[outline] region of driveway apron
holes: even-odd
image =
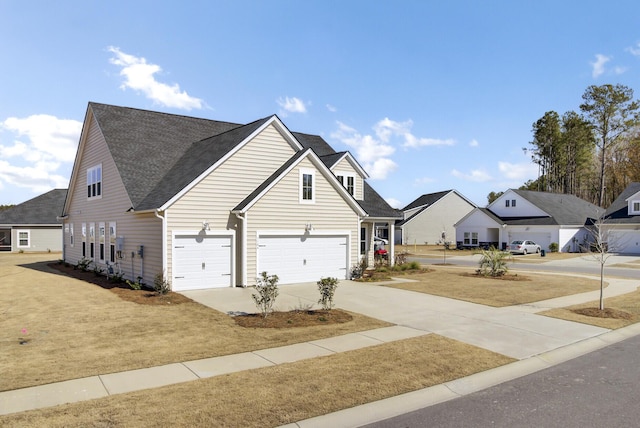
[[[396,324],[434,333],[518,359],[526,358],[605,333],[607,329],[551,318],[520,310],[516,307],[497,308],[421,293],[353,281],[341,281],[336,291],[335,298],[336,307]],[[256,291],[252,288],[219,289],[187,291],[182,293],[196,301],[225,313],[246,313],[257,312],[250,295]],[[317,304],[319,294],[315,283],[281,285],[276,310],[291,310]]]

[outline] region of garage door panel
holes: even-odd
[[[232,246],[232,238],[228,236],[176,235],[174,239],[173,282],[173,289],[177,291],[184,290],[201,289],[232,286],[231,281],[232,260],[231,256]]]
[[[258,272],[266,271],[271,275],[278,275],[281,284],[318,281],[322,277],[332,276],[341,279],[346,278],[348,260],[346,236],[270,236],[260,238]]]
[[[607,240],[609,247],[609,251],[624,254],[640,254],[640,232],[633,230],[627,230],[613,231],[608,233]]]

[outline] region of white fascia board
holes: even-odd
[[[236,211],[232,211],[232,213],[245,213],[259,200],[266,194],[283,178],[288,174],[304,159],[309,158],[314,165],[319,171],[332,185],[350,205],[358,215],[365,217],[367,214],[348,191],[340,184],[335,176],[311,149],[307,149],[307,152],[286,169],[249,203],[241,210]]]
[[[70,196],[74,192],[79,171],[80,160],[83,156],[87,138],[88,138],[88,129],[94,118],[92,110],[89,103],[85,116],[77,150],[69,182],[68,189],[63,208],[63,215],[69,212]]]
[[[263,131],[270,125],[273,124],[283,135],[287,141],[295,147],[303,148],[286,128],[278,118],[274,115],[269,118],[269,119],[235,147],[224,155],[221,159],[211,166],[190,183],[163,205],[156,210],[162,211],[166,210],[216,169]]]
[[[625,200],[626,202],[630,202],[628,201],[640,198],[640,192],[636,192],[636,193],[632,195],[626,199]]]
[[[339,162],[346,158],[347,160],[356,171],[365,179],[369,178],[368,174],[357,161],[353,155],[348,151],[347,151],[332,165],[331,169],[333,170],[333,166],[337,165]]]

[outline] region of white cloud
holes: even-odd
[[[619,75],[624,74],[627,70],[628,72],[628,67],[618,66],[616,66],[613,71],[614,71],[614,74]]]
[[[640,56],[640,42],[639,42],[634,46],[632,46],[625,49],[625,50],[629,52],[633,55],[636,56]]]
[[[332,112],[337,112],[337,108],[334,106],[330,104],[326,104],[326,107],[328,111],[334,113]]]
[[[492,177],[486,171],[478,170],[473,170],[469,173],[464,173],[455,169],[451,171],[451,175],[455,177],[465,181],[478,182],[484,182],[491,181]]]
[[[419,186],[425,184],[427,184],[434,183],[436,180],[432,178],[428,177],[421,177],[423,178],[418,178],[414,180],[414,185]]]
[[[363,167],[373,179],[383,179],[397,168],[397,164],[389,158],[395,151],[394,147],[370,135],[362,135],[356,130],[340,122],[337,122],[338,129],[331,134],[331,137],[340,141],[355,150],[355,157],[361,162]]]
[[[529,180],[537,178],[538,170],[538,165],[529,162],[513,164],[508,162],[500,161],[498,164],[498,168],[501,174],[510,181],[515,181],[520,183],[524,183]]]
[[[306,113],[306,106],[303,101],[296,97],[291,98],[287,97],[283,98],[282,97],[275,101],[281,106],[281,113],[286,116],[287,113]]]
[[[612,58],[601,54],[596,54],[596,60],[590,63],[592,66],[592,77],[597,78],[605,72],[605,67],[606,63],[610,61]]]
[[[403,206],[400,201],[394,198],[386,198],[385,200],[392,208],[401,209]]]
[[[424,146],[431,146],[454,145],[455,141],[451,139],[441,140],[443,139],[423,138],[418,138],[410,132],[413,125],[413,120],[408,120],[404,122],[400,122],[394,121],[388,118],[384,118],[374,126],[374,130],[379,138],[384,142],[388,142],[393,136],[397,136],[404,140],[401,145],[406,148],[416,148]]]
[[[116,47],[111,46],[106,49],[115,55],[109,60],[113,64],[121,67],[120,75],[124,77],[124,83],[120,86],[124,91],[127,87],[133,90],[142,92],[146,97],[163,106],[185,110],[200,109],[204,107],[204,101],[198,98],[189,96],[186,91],[181,91],[178,84],[168,85],[157,81],[154,75],[162,71],[161,67],[147,62],[146,58],[126,54]]]
[[[477,140],[473,139],[469,142],[469,147],[477,147],[479,146],[479,142]]]
[[[33,115],[26,118],[9,118],[0,123],[0,129],[11,133],[14,140],[11,145],[0,144],[0,155],[3,159],[0,163],[0,182],[26,188],[39,193],[55,188],[63,188],[67,186],[69,177],[60,173],[60,168],[69,167],[73,163],[83,123],[73,120],[60,119],[49,115]]]

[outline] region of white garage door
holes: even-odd
[[[530,240],[534,242],[539,245],[543,249],[547,251],[549,250],[549,245],[551,242],[551,233],[533,233],[523,232],[513,233],[513,232],[509,234],[510,238],[510,241],[519,240]]]
[[[633,230],[627,230],[623,231],[610,231],[606,239],[609,245],[609,251],[616,253],[627,254],[640,254],[640,232]]]
[[[315,282],[324,277],[335,277],[339,279],[347,279],[348,257],[347,236],[303,236],[263,236],[259,237],[258,262],[258,273],[266,272],[270,275],[278,275],[280,284],[304,282]]]
[[[173,258],[173,276],[172,289],[176,291],[224,287],[231,287],[232,275],[232,236],[180,235],[176,235],[174,239]]]

